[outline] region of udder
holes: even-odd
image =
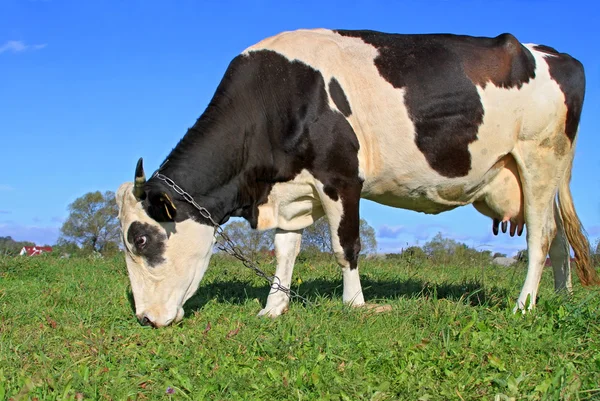
[[[514,237],[515,231],[519,236],[522,234],[525,223],[523,209],[523,195],[520,178],[515,160],[509,156],[504,166],[496,176],[484,189],[481,195],[472,205],[481,213],[493,219],[492,228],[494,235],[498,235],[500,223],[502,227],[502,232],[506,233],[508,224],[510,223],[510,235]]]

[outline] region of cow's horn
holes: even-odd
[[[141,200],[145,193],[144,190],[144,185],[146,181],[145,174],[143,168],[143,160],[144,159],[140,158],[137,163],[135,173],[135,181],[133,191],[135,197],[139,200]]]

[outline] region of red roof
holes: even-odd
[[[52,252],[53,247],[47,246],[37,246],[29,247],[31,246],[26,246],[21,249],[20,255],[24,255],[31,256],[39,255],[43,253],[47,253]]]

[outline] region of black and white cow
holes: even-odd
[[[494,233],[511,223],[511,235],[527,226],[529,261],[527,277],[517,302],[517,308],[533,307],[545,259],[549,252],[553,262],[556,289],[571,289],[569,246],[573,248],[581,281],[585,284],[599,283],[590,261],[589,246],[575,212],[569,186],[577,132],[584,96],[585,79],[582,65],[570,56],[546,46],[521,44],[509,33],[493,38],[448,35],[401,35],[376,32],[316,29],[281,33],[248,48],[231,62],[208,107],[173,150],[159,171],[183,188],[221,224],[233,216],[245,217],[256,230],[276,229],[275,242],[277,261],[276,275],[284,286],[289,287],[303,229],[326,214],[330,226],[334,251],[343,273],[343,302],[357,306],[364,304],[357,265],[359,250],[359,201],[361,197],[386,205],[434,214],[469,204],[494,219]],[[214,228],[192,205],[157,177],[146,180],[139,162],[135,182],[122,184],[117,193],[127,264],[138,317],[142,323],[160,327],[182,319],[184,302],[194,294],[207,267],[214,243]],[[282,291],[271,291],[261,315],[278,316],[288,308],[288,297]]]

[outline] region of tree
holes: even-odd
[[[487,250],[479,251],[453,239],[443,237],[442,233],[439,233],[423,246],[423,249],[430,259],[436,263],[489,263],[491,260],[491,251]]]
[[[323,217],[305,229],[304,229],[302,241],[302,249],[306,251],[318,252],[323,253],[332,252],[330,228],[326,217]],[[361,244],[361,254],[374,254],[377,250],[377,244],[375,230],[368,223],[365,219],[361,218],[359,232]]]
[[[4,237],[0,237],[0,255],[9,255],[13,256],[18,255],[21,249],[26,246],[35,246],[35,243],[27,241],[17,241],[13,240],[11,236]]]
[[[57,242],[53,247],[53,254],[60,257],[65,256],[83,256],[90,253],[91,251],[90,249],[86,250],[81,249],[77,244],[73,242],[67,241],[61,238]]]
[[[402,258],[410,261],[425,260],[427,259],[427,255],[424,250],[420,247],[416,246],[409,246],[401,252],[401,256]]]
[[[442,259],[449,256],[453,255],[462,244],[452,239],[448,238],[444,238],[441,232],[438,232],[430,241],[426,243],[423,247],[424,252],[430,257],[436,259]]]
[[[224,232],[244,254],[253,259],[257,257],[259,253],[271,250],[273,248],[274,238],[274,234],[273,230],[265,231],[253,230],[245,220],[238,221],[232,221],[224,227]]]
[[[524,249],[517,252],[517,261],[527,264],[528,262],[528,250],[526,249]]]
[[[326,217],[322,217],[311,225],[303,230],[301,249],[311,253],[332,253],[330,228]]]
[[[368,224],[368,223],[365,219],[361,218],[360,221],[360,232],[361,250],[361,254],[365,255],[368,254],[373,254],[377,253],[377,245],[376,234],[374,228]]]
[[[118,212],[118,208],[115,201],[115,194],[111,191],[107,191],[103,193],[98,191],[88,193],[77,199],[68,206],[69,216],[61,228],[61,235],[58,243],[64,245],[70,243],[74,243],[85,250],[105,253],[117,250],[120,238],[119,222],[117,218]]]

